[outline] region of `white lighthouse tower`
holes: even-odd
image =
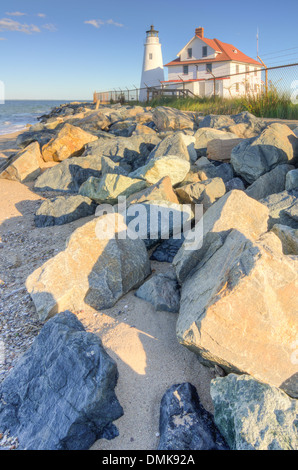
[[[146,38],[142,73],[141,84],[140,88],[145,88],[140,91],[139,100],[142,101],[147,101],[147,92],[146,87],[156,86],[160,86],[160,81],[164,81],[164,73],[162,56],[161,45],[159,41],[158,31],[155,30],[153,25],[151,25],[151,29],[146,32]]]

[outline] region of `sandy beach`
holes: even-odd
[[[140,449],[151,450],[156,448],[158,441],[160,401],[164,393],[171,385],[188,381],[195,385],[203,404],[211,412],[212,406],[209,390],[210,381],[214,376],[213,371],[202,366],[195,355],[177,343],[175,331],[177,314],[162,312],[156,312],[152,305],[135,297],[134,292],[130,292],[119,300],[113,308],[102,311],[97,311],[84,304],[75,312],[88,331],[97,334],[101,339],[106,350],[117,363],[119,375],[116,393],[125,414],[115,423],[119,430],[119,436],[112,441],[102,440],[98,441],[92,446],[92,450],[127,450]],[[30,345],[42,326],[37,317],[34,306],[24,286],[27,278],[35,269],[64,248],[66,239],[79,226],[89,221],[90,217],[61,226],[42,228],[34,228],[34,213],[45,195],[33,192],[31,187],[17,182],[1,179],[0,184],[0,227],[1,257],[0,266],[1,278],[0,323],[12,364]],[[0,151],[7,156],[16,147],[15,139],[18,134],[0,136]],[[152,273],[166,272],[171,268],[171,264],[152,262]]]

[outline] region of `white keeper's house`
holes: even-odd
[[[247,94],[256,94],[260,92],[262,88],[261,69],[263,64],[246,55],[234,46],[223,42],[217,39],[207,39],[204,35],[204,28],[200,27],[195,30],[195,35],[181,50],[177,55],[178,58],[164,65],[168,68],[168,80],[163,82],[164,86],[179,89],[183,87],[188,89],[197,96],[211,96],[215,93],[219,96],[227,98],[231,97],[235,97]]]

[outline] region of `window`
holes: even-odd
[[[240,68],[238,64],[237,63],[236,68],[236,72],[238,75]]]
[[[236,92],[239,92],[239,83],[236,83]]]
[[[188,48],[187,52],[188,54],[188,58],[191,59],[192,57],[192,48]]]
[[[208,73],[212,73],[212,64],[210,63],[208,64],[206,64],[206,72]]]
[[[207,57],[207,46],[203,46],[202,49],[202,57]]]
[[[183,65],[183,74],[187,75],[189,72],[189,68],[186,64],[184,67]]]
[[[152,60],[153,58],[153,54],[151,53],[149,53],[149,60]]]
[[[257,76],[257,73],[258,69],[256,67],[254,70],[254,75]]]

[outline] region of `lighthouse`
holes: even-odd
[[[160,81],[164,81],[164,73],[162,56],[161,45],[159,41],[158,31],[155,30],[153,25],[151,25],[151,29],[146,32],[146,41],[144,47],[145,47],[142,73],[141,84],[140,88],[143,88],[140,92],[139,101],[147,101],[147,92],[146,87],[156,86],[160,86]]]

